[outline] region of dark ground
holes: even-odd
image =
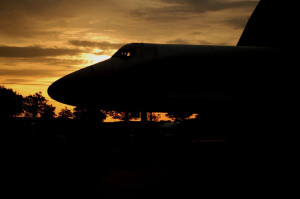
[[[2,157],[1,162],[2,187],[10,197],[16,198],[28,196],[32,198],[44,198],[49,197],[58,198],[171,198],[180,196],[184,198],[221,197],[228,196],[232,198],[239,198],[243,196],[254,196],[259,192],[265,189],[265,182],[269,181],[269,168],[264,164],[269,156],[259,155],[259,146],[254,143],[251,145],[242,138],[238,140],[228,129],[223,131],[206,127],[199,125],[199,122],[191,121],[171,127],[163,127],[162,123],[107,123],[92,127],[86,123],[74,120],[36,120],[20,118],[7,121],[2,125],[1,134]]]

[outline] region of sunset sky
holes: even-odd
[[[138,42],[149,43],[163,43],[209,45],[236,45],[247,21],[259,1],[257,0],[124,0],[14,0],[0,0],[0,85],[13,89],[24,96],[41,91],[59,111],[65,106],[50,99],[47,93],[47,88],[52,82],[69,73],[84,67],[108,58],[119,48],[126,43]]]

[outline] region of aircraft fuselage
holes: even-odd
[[[82,69],[66,76],[53,83],[48,90],[50,96],[54,99],[63,103],[73,105],[97,105],[100,109],[111,110],[161,111],[171,111],[175,109],[183,111],[195,111],[203,109],[204,107],[215,106],[252,95],[262,82],[269,69],[268,62],[270,56],[274,56],[274,49],[265,47],[222,46],[176,45],[132,43],[124,46],[108,60],[96,64]]]

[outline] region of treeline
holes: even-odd
[[[0,109],[1,107],[0,116],[1,118],[20,117],[37,118],[41,118],[48,119],[57,117],[55,110],[57,108],[47,102],[49,101],[43,96],[41,92],[36,93],[25,97],[17,93],[11,89],[5,88],[4,86],[0,86]],[[63,113],[67,111],[65,109],[62,114],[60,111],[59,116],[64,117],[67,115]]]
[[[0,86],[0,119],[15,117],[37,118],[46,119],[58,118],[63,119],[83,119],[88,117],[88,111],[86,107],[75,107],[72,111],[66,107],[58,112],[58,114],[55,113],[56,107],[50,104],[48,100],[43,96],[41,92],[38,92],[32,95],[26,96],[25,97],[17,93],[11,89]],[[98,110],[97,117],[102,120],[109,116],[114,119],[123,121],[138,120],[141,116],[141,112],[129,112],[107,111],[102,111]],[[188,113],[168,113],[166,116],[176,121],[180,120],[184,120],[190,117],[194,113]],[[147,113],[148,121],[159,121],[161,114]]]

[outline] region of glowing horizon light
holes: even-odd
[[[100,55],[90,54],[86,54],[83,58],[87,60],[89,64],[95,64],[106,60],[110,58],[111,58],[111,56],[105,55]]]
[[[111,58],[111,56],[105,55],[101,55],[99,56],[95,56],[94,61],[96,63],[104,61]]]

